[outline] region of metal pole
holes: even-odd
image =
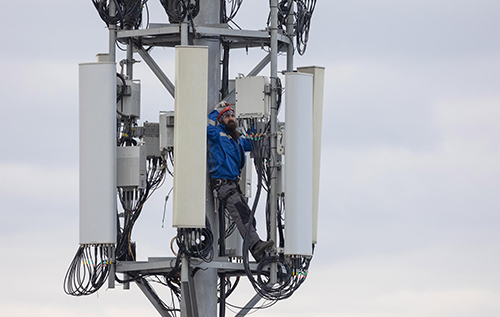
[[[115,44],[116,38],[116,24],[109,24],[109,52],[108,59],[111,63],[116,61],[116,48]],[[113,289],[115,288],[115,269],[116,261],[115,252],[116,248],[114,246],[110,246],[109,249],[110,253],[110,257],[112,262],[110,266],[110,273],[108,279],[108,288]],[[116,11],[115,2],[111,0],[109,4],[109,14],[111,17],[115,16],[115,9]]]
[[[127,76],[131,81],[133,78],[133,63],[134,65],[133,56],[133,45],[132,38],[130,38],[128,43],[127,46]]]
[[[195,39],[193,44],[198,45],[208,46],[208,77],[207,115],[212,111],[214,107],[219,101],[219,93],[221,81],[220,70],[220,39]],[[195,276],[196,292],[199,311],[205,316],[213,317],[217,316],[217,269],[210,269],[198,271]],[[206,0],[199,0],[200,9],[199,13],[195,19],[196,25],[202,25],[219,24],[220,20],[220,1]],[[214,206],[212,194],[208,184],[208,173],[206,182],[207,186],[207,193],[206,214],[212,226],[212,229],[215,237],[214,242],[214,251],[217,247],[218,223],[215,219]]]
[[[116,24],[110,24],[109,27],[109,61],[112,62],[116,62],[116,48],[115,44],[116,40]],[[112,17],[116,16],[115,15],[116,8],[115,4],[115,1],[111,0],[110,0],[109,7],[109,15]]]
[[[278,113],[277,104],[277,78],[278,58],[277,60],[278,48],[277,37],[278,33],[277,26],[278,4],[278,0],[271,0],[270,3],[271,26],[270,30],[271,34],[271,71],[270,75],[271,79],[271,116],[270,120],[271,136],[270,142],[271,146],[270,185],[269,193],[270,197],[269,201],[270,215],[270,233],[271,239],[276,242],[277,232],[277,166],[277,117]],[[272,285],[277,282],[277,267],[276,263],[272,263],[271,267],[270,284]],[[273,251],[273,255],[275,255],[276,251]]]
[[[113,289],[115,288],[115,248],[113,245],[109,245],[107,248],[108,256],[109,258],[111,263],[109,265],[110,268],[108,280],[108,288]]]
[[[133,208],[132,204],[133,190],[126,190],[125,193],[125,210],[132,210]],[[131,218],[131,213],[125,213],[124,222],[124,227],[127,222],[131,221],[130,216]],[[123,290],[130,290],[130,282],[126,282],[124,283],[123,284]],[[127,273],[123,273],[123,280],[127,281],[130,277]]]
[[[181,305],[181,316],[190,317],[197,317],[200,315],[198,314],[199,310],[197,304],[196,294],[194,288],[194,284],[192,279],[190,275],[191,273],[188,260],[185,255],[182,256],[181,275],[181,294],[182,298]]]
[[[226,254],[225,237],[225,222],[226,222],[224,214],[223,206],[220,206],[218,210],[216,210],[219,223],[219,240],[218,238],[219,246],[219,256],[223,258]],[[219,301],[219,317],[225,317],[226,285],[225,280],[226,278],[225,273],[219,273],[220,286]]]
[[[293,34],[294,12],[294,2],[293,0],[289,0],[289,13],[287,19],[287,34],[289,35],[291,43],[288,45],[287,50],[287,71],[291,72],[292,71],[294,70],[294,49]]]
[[[228,99],[226,98],[229,92],[228,90],[229,76],[229,64],[230,48],[228,44],[223,44],[223,61],[222,68],[223,66],[222,79],[222,84],[221,91],[222,99]]]
[[[189,45],[188,40],[188,29],[187,14],[183,22],[180,23],[180,41],[181,45]]]

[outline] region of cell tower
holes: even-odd
[[[263,299],[275,301],[289,298],[306,279],[317,240],[317,226],[324,68],[315,66],[294,68],[294,52],[305,53],[311,19],[317,0],[270,0],[268,25],[265,30],[241,30],[234,21],[243,0],[160,0],[170,23],[154,24],[143,20],[148,0],[91,0],[109,30],[109,53],[98,55],[98,62],[79,64],[80,176],[80,245],[65,277],[64,289],[67,294],[77,296],[93,294],[105,284],[112,289],[119,282],[126,289],[134,282],[162,316],[226,316],[226,299],[236,288],[241,278],[248,278],[256,293],[236,316],[244,316]],[[259,199],[265,196],[267,238],[276,242],[257,262],[250,259],[248,234],[241,235],[225,209],[224,199],[212,191],[207,163],[207,116],[221,100],[233,106],[241,135],[251,142],[251,150],[239,182],[241,192],[249,199],[255,189],[250,219],[255,215]],[[177,249],[172,255],[137,261],[132,232],[148,199],[163,183],[166,177],[173,177],[173,226],[178,229],[175,241]],[[134,54],[138,54],[175,100],[175,111],[160,111],[158,122],[138,124],[141,113],[141,83],[134,75]],[[249,48],[266,49],[269,53],[247,74],[229,79],[230,51]],[[175,48],[175,82],[171,81],[148,52],[155,47]],[[153,276],[174,294],[171,305],[160,298],[149,282]],[[120,62],[122,71],[117,74],[116,45],[126,45],[126,59]],[[286,70],[278,75],[278,56],[286,53]],[[278,112],[285,106],[285,122],[278,122]],[[269,64],[270,75],[258,75]],[[252,168],[258,179],[252,183]]]

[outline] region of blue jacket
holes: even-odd
[[[240,137],[237,143],[230,135],[223,124],[215,125],[219,111],[213,110],[208,116],[207,136],[208,140],[208,160],[209,170],[211,178],[215,178],[235,180],[240,175],[241,171],[245,164],[245,151],[250,151],[252,150],[250,141],[243,137]]]

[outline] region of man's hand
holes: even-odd
[[[224,101],[219,102],[215,107],[214,110],[215,110],[220,113],[223,109],[227,107],[228,104]]]

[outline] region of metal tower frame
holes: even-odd
[[[278,113],[277,100],[278,53],[286,53],[287,59],[286,71],[293,71],[294,67],[293,55],[294,51],[293,42],[293,0],[289,0],[290,9],[287,26],[287,35],[278,30],[278,0],[270,0],[270,29],[261,31],[228,29],[227,24],[220,24],[220,1],[201,0],[199,13],[193,25],[189,25],[187,20],[178,24],[150,24],[148,29],[128,30],[118,30],[115,24],[109,24],[109,61],[116,62],[116,40],[127,42],[127,76],[133,79],[133,54],[138,53],[170,94],[175,98],[175,86],[144,47],[174,47],[178,45],[203,45],[209,47],[209,70],[207,115],[219,101],[219,94],[221,83],[220,61],[222,44],[226,50],[269,47],[271,51],[246,75],[255,77],[270,63],[271,95],[270,139],[271,151],[270,204],[271,238],[276,242],[277,234],[277,185],[277,170],[281,163],[277,148],[277,117]],[[243,264],[227,262],[227,257],[216,257],[209,263],[191,264],[184,256],[181,267],[181,316],[196,317],[203,311],[203,316],[217,316],[217,277],[245,276]],[[115,288],[114,272],[126,275],[142,273],[155,274],[167,273],[174,268],[175,258],[149,258],[148,261],[119,261],[111,268],[108,284],[108,288]],[[143,277],[134,281],[161,316],[171,316],[156,293]],[[207,188],[206,213],[216,236],[219,232],[211,194]],[[261,297],[257,293],[236,316],[244,316],[260,301]],[[274,284],[277,280],[277,265],[272,263],[270,282]],[[109,1],[110,16],[115,12],[115,1]],[[223,317],[225,313],[224,303],[221,301],[219,316]],[[200,268],[194,279],[190,273],[193,268]],[[257,263],[250,263],[251,272],[256,272]],[[128,283],[124,283],[124,288],[129,288]],[[219,239],[214,239],[215,245]]]

